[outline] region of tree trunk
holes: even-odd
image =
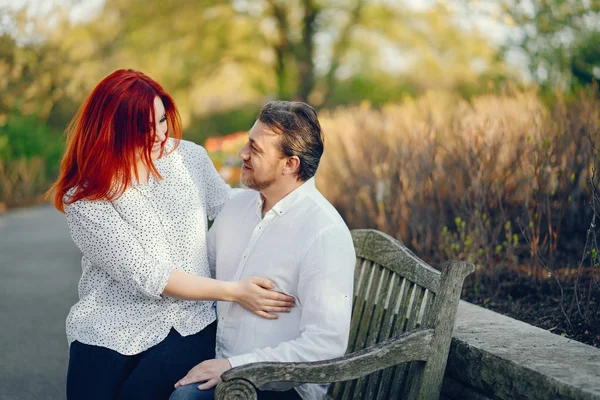
[[[318,7],[310,0],[303,0],[304,11],[303,24],[302,41],[298,57],[299,86],[297,92],[297,96],[299,101],[307,102],[308,98],[314,87],[315,83],[314,58],[313,60],[314,45],[315,23],[316,18],[319,12]]]

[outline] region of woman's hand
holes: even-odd
[[[288,312],[295,305],[295,301],[294,297],[272,290],[277,285],[272,281],[266,278],[254,277],[250,277],[239,281],[231,282],[232,286],[233,301],[237,302],[242,307],[266,319],[277,319],[278,315],[273,313]]]

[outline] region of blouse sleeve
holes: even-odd
[[[203,176],[206,210],[207,215],[210,220],[214,220],[229,198],[232,197],[235,191],[225,182],[216,170],[204,147],[198,146],[200,149],[200,166]]]
[[[134,234],[131,226],[123,220],[111,203],[106,201],[91,201],[81,200],[65,206],[67,221],[72,238],[85,257],[89,259],[93,265],[99,267],[117,281],[133,292],[140,292],[150,297],[160,299],[174,266],[155,259],[148,255]]]

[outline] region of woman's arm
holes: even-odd
[[[210,300],[235,301],[248,310],[266,318],[277,318],[270,312],[282,312],[293,304],[293,298],[268,289],[274,286],[271,281],[261,278],[250,278],[234,282],[224,282],[194,275],[176,269],[171,262],[157,260],[149,255],[136,237],[130,225],[123,220],[110,202],[102,201],[88,201],[82,200],[66,206],[67,219],[72,238],[85,257],[131,291],[140,293],[153,298],[160,299],[161,295],[190,300]]]
[[[175,269],[171,274],[162,295],[179,299],[205,301],[215,300],[236,302],[246,309],[262,317],[270,319],[276,319],[277,315],[272,313],[283,312],[288,312],[290,308],[294,306],[294,298],[279,292],[268,290],[276,286],[273,282],[265,278],[253,277],[238,281],[228,282],[194,275]]]
[[[137,292],[153,298],[159,299],[172,271],[176,266],[167,258],[161,259],[151,256],[140,242],[131,226],[118,213],[110,201],[93,201],[81,200],[65,206],[66,216],[72,239],[83,254],[95,267],[99,268],[132,292]],[[168,254],[166,249],[157,249],[156,253]],[[157,246],[162,245],[158,241]]]

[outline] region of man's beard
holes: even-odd
[[[258,191],[262,191],[270,186],[275,182],[276,178],[275,174],[266,178],[261,180],[255,180],[253,176],[244,178],[243,173],[241,176],[241,183],[248,188]]]

